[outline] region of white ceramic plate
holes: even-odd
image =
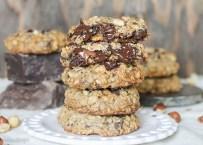
[[[84,145],[132,145],[152,142],[160,140],[172,135],[176,132],[177,128],[177,123],[173,120],[167,115],[160,113],[143,109],[136,113],[140,119],[141,125],[140,129],[139,130],[134,132],[127,135],[120,136],[114,137],[102,137],[95,135],[85,136],[81,135],[77,135],[70,133],[64,132],[62,128],[60,126],[57,121],[57,116],[58,110],[48,110],[36,115],[31,118],[24,121],[24,128],[27,132],[29,134],[34,137],[51,142],[60,143],[60,144],[79,145],[77,144]]]

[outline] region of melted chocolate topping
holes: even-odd
[[[89,65],[96,64],[103,64],[107,70],[110,70],[115,68],[119,66],[121,62],[122,63],[129,64],[133,64],[134,60],[142,58],[143,57],[138,54],[138,49],[134,47],[133,47],[129,44],[122,44],[121,48],[119,49],[113,49],[109,46],[107,50],[105,51],[98,50],[94,51],[91,51],[84,48],[82,48],[77,45],[75,45],[76,47],[70,56],[70,68],[79,66],[81,67],[85,67]]]
[[[132,36],[128,36],[128,37],[124,35],[120,34],[119,36],[115,36],[116,30],[114,25],[109,23],[99,24],[98,24],[91,26],[85,25],[83,21],[81,19],[79,27],[78,25],[72,34],[70,34],[70,38],[71,37],[74,35],[80,35],[83,39],[84,42],[88,42],[91,41],[92,36],[96,35],[97,34],[102,34],[103,38],[103,41],[109,42],[115,39],[118,39],[119,42],[130,42],[137,43],[138,41],[142,41],[147,35],[147,30],[145,29],[141,29],[132,33]]]

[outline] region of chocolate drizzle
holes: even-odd
[[[140,29],[136,31],[133,32],[131,36],[126,36],[122,34],[121,34],[118,36],[115,35],[116,31],[115,27],[114,25],[110,23],[98,24],[90,26],[84,24],[84,23],[81,19],[80,24],[80,26],[79,24],[71,35],[70,33],[70,37],[74,36],[74,35],[78,36],[78,35],[82,37],[83,41],[84,42],[88,42],[93,41],[92,38],[94,36],[97,34],[101,34],[102,36],[102,41],[108,42],[112,41],[116,39],[119,41],[117,42],[128,42],[137,43],[138,41],[142,41],[147,35],[147,30],[145,29]]]
[[[122,63],[129,64],[133,64],[135,59],[141,59],[142,56],[139,53],[137,48],[132,46],[129,44],[126,43],[121,45],[121,48],[117,49],[111,49],[113,48],[109,45],[108,49],[105,51],[98,50],[94,51],[91,51],[84,48],[80,47],[77,45],[75,45],[76,47],[70,56],[70,68],[75,67],[85,67],[94,64],[100,64],[104,65],[107,70],[110,70],[115,68],[119,66],[121,62]]]

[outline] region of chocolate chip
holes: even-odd
[[[99,29],[100,28],[96,25],[95,25],[91,27],[93,28],[89,31],[94,35],[96,35]]]
[[[106,24],[103,28],[103,32],[101,32],[105,34],[104,35],[107,41],[112,41],[114,38],[116,30],[115,31],[115,26],[112,24]]]
[[[147,38],[147,31],[145,28],[144,30],[140,29],[136,31],[134,31],[132,36],[136,41],[140,41],[141,40],[142,41],[146,36]]]
[[[120,64],[118,62],[114,61],[106,61],[108,62],[104,62],[104,65],[107,70],[111,70],[119,66]]]
[[[134,48],[128,44],[124,44],[120,47],[122,48],[117,50],[117,54],[119,57],[120,61],[127,63],[131,62],[135,59],[136,55],[136,52]]]
[[[50,31],[50,29],[45,29],[41,31],[42,34],[46,33]]]
[[[32,33],[34,31],[32,29],[28,29],[27,32]]]
[[[70,66],[71,68],[77,66],[86,66],[87,64],[85,58],[80,54],[78,53],[83,52],[83,49],[79,48],[75,48],[73,52],[70,57]]]
[[[75,57],[74,55],[70,61],[70,68],[78,66],[78,67],[82,66],[86,66],[87,64],[85,60],[82,56],[78,55],[75,55]]]
[[[92,36],[91,31],[90,32],[91,27],[86,25],[83,23],[81,23],[75,30],[73,34],[74,35],[81,35],[84,41],[86,41],[90,40],[91,36]]]
[[[98,63],[101,63],[108,59],[108,56],[106,55],[101,51],[96,51],[95,61]]]

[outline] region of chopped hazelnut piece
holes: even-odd
[[[166,107],[163,103],[157,103],[159,104],[155,104],[153,107],[153,109],[154,111],[163,112],[165,111]]]
[[[9,131],[10,129],[10,125],[7,123],[4,123],[0,124],[0,133],[5,133]]]
[[[4,139],[0,138],[0,145],[1,145],[5,144],[3,142],[3,140]]]
[[[0,116],[0,124],[7,123],[8,123],[8,119],[3,116]]]
[[[19,117],[16,116],[12,116],[8,118],[8,121],[11,127],[11,128],[15,128],[19,126],[21,122],[19,118]]]
[[[199,117],[198,116],[198,121],[201,123],[203,123],[203,115]]]
[[[172,118],[178,123],[181,121],[181,117],[179,113],[175,111],[173,112],[168,113],[168,115]]]

